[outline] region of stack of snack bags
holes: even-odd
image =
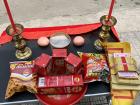
[[[111,72],[111,85],[112,101],[112,105],[132,105],[134,100],[136,96],[136,95],[140,89],[140,78],[139,74],[137,70],[137,67],[136,62],[131,55],[131,48],[129,43],[125,42],[111,42],[106,44],[106,48],[108,59],[109,65]]]

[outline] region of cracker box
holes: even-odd
[[[51,75],[52,63],[52,59],[51,61],[52,57],[48,55],[43,53],[44,54],[42,54],[36,59],[35,60],[35,67],[37,70],[39,75],[43,76],[50,75]]]
[[[77,74],[81,71],[82,67],[82,59],[71,53],[65,58],[65,65],[67,74]]]
[[[82,91],[83,89],[83,82],[82,75],[67,75],[63,76],[53,76],[39,77],[38,80],[38,92],[41,94],[69,94],[78,93]]]
[[[64,60],[67,56],[67,50],[65,49],[53,49],[53,54],[52,55],[53,59],[52,57],[53,67],[53,73],[54,75],[58,75],[65,74],[66,69],[65,68]]]

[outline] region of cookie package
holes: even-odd
[[[29,92],[33,93],[37,93],[37,82],[36,78],[37,76],[36,72],[34,68],[34,62],[32,61],[17,61],[15,62],[10,62],[10,71],[11,73],[7,88],[5,96],[5,99],[9,99],[11,97],[17,92],[29,91]]]

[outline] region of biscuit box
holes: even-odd
[[[35,60],[35,67],[37,70],[39,75],[43,76],[50,75],[51,74],[52,64],[52,60],[51,59],[52,57],[48,55],[43,53],[44,54],[42,54],[37,58]]]
[[[82,75],[67,75],[63,76],[51,76],[39,77],[38,80],[38,93],[43,94],[69,94],[78,93],[82,91],[83,91],[83,80]]]
[[[53,49],[52,59],[53,69],[53,73],[54,75],[58,75],[65,74],[66,69],[65,68],[64,60],[67,56],[67,50],[65,49]]]
[[[65,58],[65,65],[67,74],[77,74],[81,72],[82,66],[82,59],[71,53]]]

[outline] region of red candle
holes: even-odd
[[[110,7],[108,17],[108,21],[111,17],[112,13],[115,2],[115,0],[112,0]]]
[[[7,0],[4,0],[4,3],[9,17],[9,19],[14,30],[15,33],[16,31],[16,27],[13,19],[12,16],[9,6]]]

